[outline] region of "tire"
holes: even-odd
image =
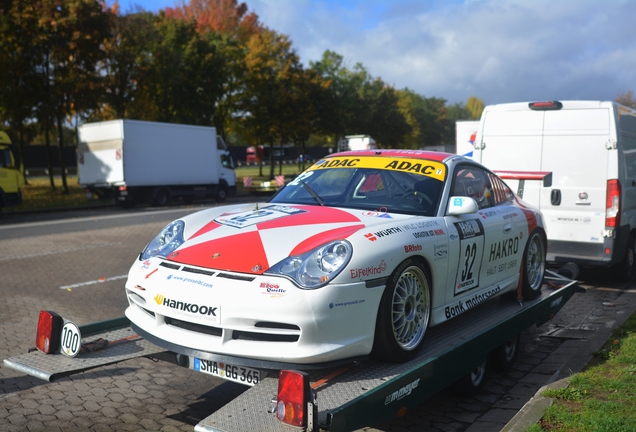
[[[415,357],[423,342],[425,333],[429,323],[431,311],[431,284],[428,270],[414,258],[409,258],[400,264],[392,274],[389,279],[380,303],[376,325],[374,345],[372,355],[377,359],[390,362],[405,362]]]
[[[635,243],[634,236],[630,235],[626,250],[622,260],[618,265],[617,271],[617,275],[622,282],[626,282],[631,280],[635,274],[634,263],[635,265]]]
[[[223,186],[219,186],[219,187],[216,194],[215,199],[218,202],[223,202],[227,199],[228,193],[228,192],[227,188]]]
[[[524,251],[522,266],[522,295],[524,299],[529,300],[536,298],[540,295],[546,266],[546,241],[542,230],[537,228],[531,232]]]
[[[512,367],[518,355],[519,350],[520,338],[519,334],[518,334],[507,341],[494,350],[491,354],[490,363],[494,370],[504,373],[509,371]]]
[[[454,390],[457,395],[461,397],[474,397],[480,392],[484,385],[489,364],[487,359],[482,363],[457,381],[454,386]]]
[[[168,202],[169,198],[169,194],[167,190],[165,189],[158,189],[155,193],[155,195],[153,201],[153,205],[156,206],[160,206],[158,207],[165,206]]]

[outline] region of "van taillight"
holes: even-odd
[[[290,370],[280,370],[279,377],[278,390],[276,412],[277,418],[284,423],[297,427],[307,427],[308,417],[312,414],[311,412],[313,405],[312,391],[309,382],[309,375],[305,372]]]
[[[606,227],[620,227],[620,208],[621,204],[620,200],[621,190],[619,181],[615,179],[607,181],[606,210],[606,218],[605,223]]]
[[[563,106],[561,102],[557,101],[547,101],[543,102],[533,102],[528,104],[530,109],[533,110],[558,110],[562,109]]]
[[[60,342],[60,335],[63,322],[63,318],[54,312],[41,310],[39,316],[36,335],[36,348],[41,351],[47,354],[56,352],[59,348]]]

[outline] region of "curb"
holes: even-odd
[[[543,416],[546,408],[553,404],[553,399],[544,397],[542,393],[549,389],[557,389],[567,387],[571,376],[583,370],[593,357],[593,353],[602,348],[612,335],[613,331],[625,322],[636,310],[636,289],[630,284],[625,288],[623,293],[613,302],[617,307],[606,307],[602,315],[606,323],[614,322],[611,326],[602,327],[597,329],[578,350],[577,349],[521,409],[500,431],[505,432],[525,432],[533,425],[539,422]]]

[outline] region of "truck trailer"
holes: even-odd
[[[198,198],[214,198],[222,203],[228,195],[236,194],[236,176],[231,156],[222,138],[218,136],[214,127],[210,127],[120,119],[86,124],[79,127],[78,151],[78,182],[90,195],[94,194],[100,198],[114,198],[118,204],[126,205],[148,202],[161,207],[172,199],[181,199],[188,202]]]

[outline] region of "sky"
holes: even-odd
[[[311,61],[319,61],[327,49],[342,55],[347,69],[361,63],[374,78],[378,78],[397,89],[407,88],[425,97],[442,98],[449,104],[464,103],[473,95],[487,104],[549,100],[613,100],[629,91],[636,93],[636,40],[633,28],[636,15],[636,0],[314,0],[243,0],[263,25],[289,37],[303,64],[308,67]],[[136,6],[152,12],[179,4],[179,0],[118,0],[124,13]]]

